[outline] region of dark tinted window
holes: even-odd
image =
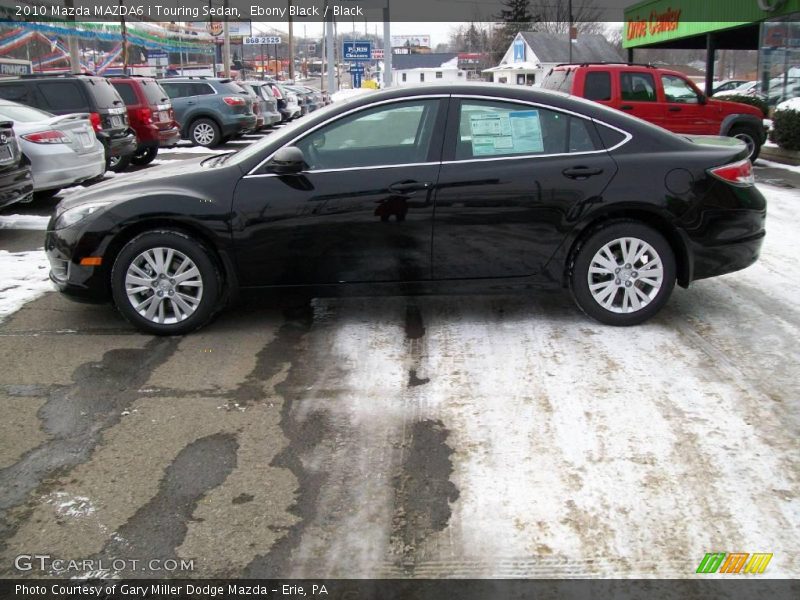
[[[619,131],[597,123],[596,129],[601,139],[602,143],[605,148],[611,148],[622,142],[625,138],[625,135]]]
[[[574,69],[568,69],[553,70],[547,75],[545,77],[541,85],[541,87],[566,93],[572,93],[572,85],[574,78]]]
[[[143,79],[140,82],[146,98],[149,104],[160,104],[169,100],[168,94],[165,91],[156,81]]]
[[[85,78],[86,85],[84,87],[93,97],[98,108],[110,108],[123,106],[124,104],[116,90],[108,79],[96,77]]]
[[[235,94],[240,94],[245,93],[245,90],[238,84],[234,82],[230,81],[228,82],[221,82],[217,83],[217,88],[220,93]]]
[[[87,102],[82,93],[77,82],[70,81],[52,82],[42,82],[38,83],[37,87],[47,103],[48,107],[56,111],[75,111],[88,110]]]
[[[172,82],[166,82],[162,84],[163,88],[167,93],[170,98],[180,98],[185,97],[189,95],[190,88],[190,84],[186,83]]]
[[[27,93],[27,88],[24,84],[18,83],[20,84],[8,84],[0,85],[0,97],[9,100],[27,103],[28,98]]]
[[[201,95],[211,95],[215,93],[215,91],[209,84],[205,83],[190,83],[190,91],[188,95],[200,96]]]
[[[620,74],[621,99],[625,101],[649,101],[654,102],[657,100],[653,75],[649,73],[624,72]]]
[[[586,73],[584,88],[584,93],[583,95],[586,99],[598,101],[604,101],[611,100],[611,80],[609,71],[590,71]]]
[[[126,105],[137,105],[139,102],[132,85],[130,83],[118,82],[114,82],[113,84],[115,88],[122,98]]]

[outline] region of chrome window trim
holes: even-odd
[[[388,104],[421,99],[442,98],[449,98],[450,94],[438,94],[428,95],[424,94],[420,95],[389,99],[353,108],[345,112],[336,115],[320,123],[309,130],[304,131],[278,148],[256,166],[247,173],[244,177],[249,177],[258,175],[255,171],[259,170],[263,165],[270,161],[276,152],[285,147],[290,146],[302,138],[308,135],[334,121],[357,112]],[[401,165],[373,165],[372,168],[378,168],[396,166],[403,166]],[[345,169],[351,170],[371,168],[369,167],[353,167]],[[327,169],[323,171],[338,171],[344,169]],[[315,170],[313,171],[304,171],[304,173],[315,173],[321,171]]]
[[[629,132],[600,120],[566,109],[533,101],[491,96],[471,94],[436,94],[432,95],[419,95],[390,99],[363,106],[357,107],[326,120],[309,130],[305,131],[282,145],[247,173],[243,178],[256,177],[274,177],[280,174],[266,173],[255,173],[270,160],[278,150],[291,145],[302,138],[338,119],[359,111],[383,105],[405,101],[432,98],[461,98],[523,104],[564,113],[607,127],[620,133],[624,136],[623,140],[609,148],[589,151],[541,154],[525,154],[497,157],[477,158],[432,162],[380,165],[334,169],[326,169],[303,171],[303,173],[318,173],[337,172],[418,166],[441,165],[506,160],[516,160],[568,156],[576,156],[606,153],[618,149],[634,137]]]

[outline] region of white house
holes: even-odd
[[[458,53],[422,53],[418,54],[392,54],[392,83],[393,87],[430,82],[458,82],[467,80],[467,72],[458,66]],[[383,86],[382,71],[378,76],[378,82]]]
[[[569,40],[564,36],[538,32],[520,32],[514,39],[498,66],[487,69],[482,72],[491,75],[493,82],[514,85],[539,85],[547,72],[557,64],[570,62]],[[572,42],[572,50],[571,63],[595,62],[625,62],[614,47],[601,35],[582,35]]]

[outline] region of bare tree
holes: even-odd
[[[536,27],[536,31],[565,36],[569,34],[569,25],[570,21],[568,0],[534,0],[531,7],[532,11],[537,14],[540,20]],[[572,0],[572,17],[573,25],[577,30],[578,34],[601,34],[605,33],[602,10],[595,5],[594,0]]]

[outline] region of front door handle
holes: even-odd
[[[635,108],[631,105],[621,105],[620,108],[622,110],[632,110]]]
[[[401,181],[388,186],[388,190],[393,193],[400,194],[406,194],[410,192],[422,191],[430,188],[432,184],[428,182],[406,181]]]
[[[677,106],[671,106],[667,109],[671,112],[679,112],[683,109],[681,107]]]
[[[562,174],[566,177],[573,179],[583,179],[604,173],[602,168],[593,168],[581,166],[563,169]]]

